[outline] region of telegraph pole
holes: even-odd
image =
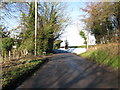
[[[35,57],[37,54],[37,0],[35,0]]]
[[[86,49],[90,48],[89,47],[88,42],[89,44],[89,29],[87,25],[86,29],[87,33],[87,45]]]
[[[89,40],[89,31],[87,29],[87,49],[89,48],[89,44],[88,46]]]

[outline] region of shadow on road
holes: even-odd
[[[66,53],[70,53],[70,52],[62,50],[54,49],[53,52],[55,54]]]
[[[51,58],[50,62],[47,63],[42,69],[37,71],[32,77],[23,83],[20,87],[21,88],[117,88],[118,86],[118,80],[117,72],[110,72],[103,68],[98,66],[98,65],[89,61],[85,60],[84,60],[78,56],[74,55],[70,53],[65,53],[61,54],[58,54],[52,58]]]

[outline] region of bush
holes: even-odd
[[[11,50],[14,43],[13,39],[8,37],[4,38],[2,40],[2,48],[7,51],[10,51]]]

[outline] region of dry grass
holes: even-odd
[[[120,66],[120,60],[119,62],[120,56],[119,57],[120,52],[119,49],[120,51],[120,44],[118,43],[110,43],[108,44],[103,44],[97,45],[94,47],[89,48],[89,50],[87,50],[87,52],[80,55],[82,56],[90,59],[98,63],[100,63],[106,65],[107,65],[116,69],[118,69]]]
[[[102,50],[107,52],[105,53],[108,53],[112,55],[112,56],[117,55],[119,55],[120,51],[119,52],[120,48],[120,44],[118,43],[111,43],[107,44],[99,44],[95,46],[88,49],[87,52],[93,51],[96,50]]]

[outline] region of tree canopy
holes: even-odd
[[[87,7],[86,9],[80,8],[84,11],[88,13],[88,17],[83,20],[86,24],[86,28],[88,31],[88,29],[90,30],[93,35],[94,33],[95,39],[96,37],[96,42],[97,44],[102,43],[117,42],[119,41],[119,37],[118,34],[119,36],[120,26],[120,14],[119,16],[120,8],[119,10],[120,6],[120,2],[98,2],[94,3],[89,3],[88,2]]]
[[[18,26],[14,29],[8,31],[6,26],[3,23],[3,27],[6,27],[6,30],[4,30],[1,32],[4,39],[3,40],[5,43],[2,44],[5,44],[6,42],[4,40],[14,39],[13,40],[16,46],[17,44],[17,49],[19,53],[20,56],[21,54],[26,52],[27,53],[34,54],[35,50],[35,3],[33,2],[23,2],[25,3],[17,2],[2,2],[2,14],[3,12],[2,20],[4,23],[7,23],[7,18],[5,17],[8,17],[10,20],[10,17],[15,19],[16,17],[16,20],[20,20],[17,22],[20,22]],[[66,6],[65,3],[57,2],[37,2],[37,39],[37,55],[42,55],[43,53],[44,52],[51,53],[54,46],[54,44],[55,40],[59,38],[59,37],[62,33],[62,32],[65,28],[67,24],[68,18],[69,17],[65,14],[65,10]],[[11,48],[12,47],[12,43],[10,43]],[[18,33],[19,34],[15,34],[17,31]],[[11,50],[10,48],[9,46],[9,50]],[[13,9],[16,8],[16,10]],[[7,16],[5,16],[6,13]],[[6,22],[4,21],[5,20],[6,20]],[[5,45],[4,47],[6,48]],[[14,33],[12,32],[16,32]],[[6,50],[8,50],[7,48]]]

